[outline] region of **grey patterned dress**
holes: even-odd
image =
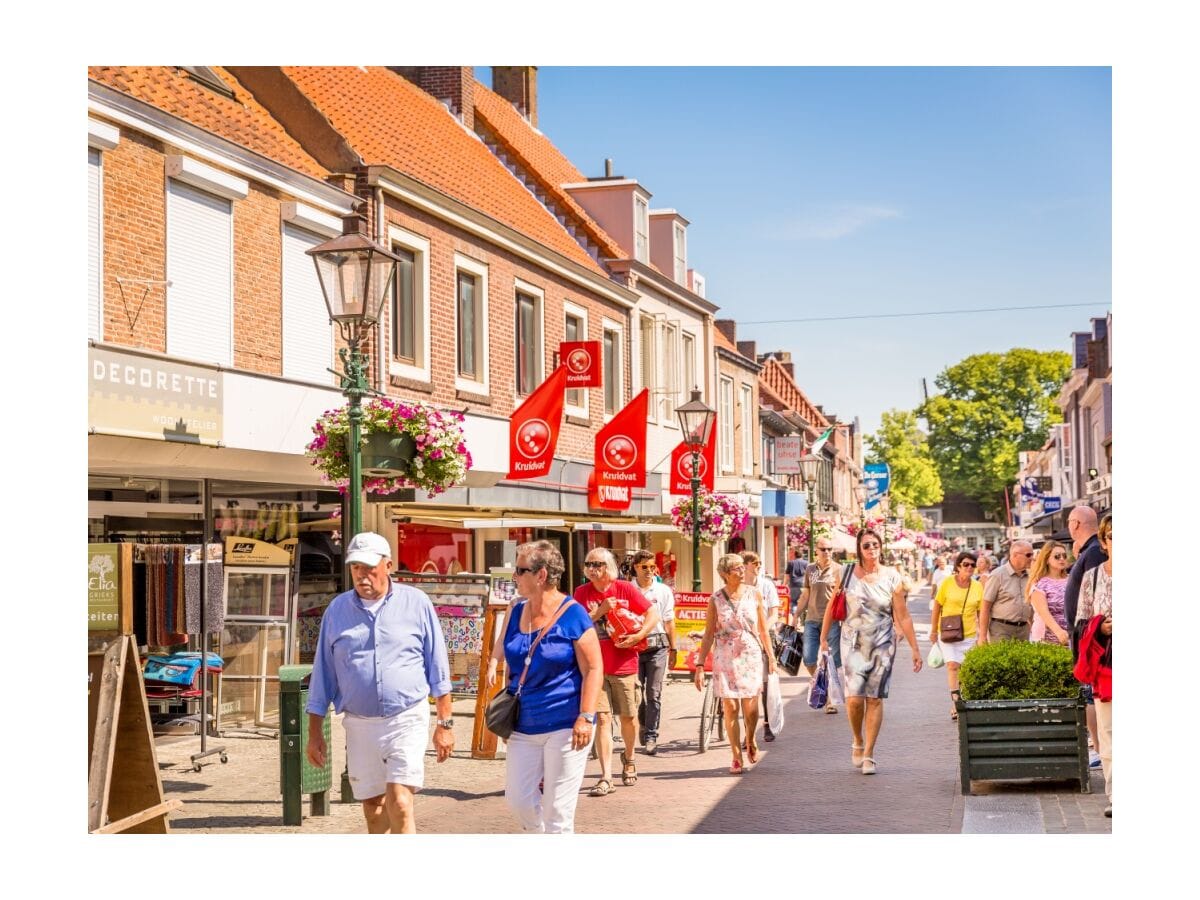
[[[846,592],[847,616],[841,627],[841,652],[847,696],[887,698],[896,646],[892,614],[892,596],[903,581],[895,569],[880,568],[878,581],[871,585],[852,574]]]

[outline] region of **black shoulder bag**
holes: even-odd
[[[576,602],[568,596],[564,600],[549,622],[541,629],[531,644],[525,660],[525,666],[519,679],[515,693],[509,693],[507,689],[500,691],[485,707],[485,721],[488,729],[501,738],[507,740],[514,731],[519,717],[520,695],[532,661],[534,652],[541,640],[565,611],[568,604]]]

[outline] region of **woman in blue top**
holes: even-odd
[[[514,576],[517,592],[524,600],[514,605],[507,616],[502,647],[509,675],[507,691],[514,694],[529,657],[529,668],[521,691],[518,723],[507,744],[505,797],[526,833],[572,833],[575,810],[590,748],[603,669],[598,638],[586,610],[557,588],[565,567],[560,551],[551,543],[543,540],[524,544],[518,548]],[[486,682],[489,688],[495,683],[499,654],[494,652],[489,662]],[[528,650],[537,641],[531,659]]]

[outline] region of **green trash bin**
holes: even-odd
[[[285,825],[302,825],[302,794],[311,794],[311,815],[329,815],[329,792],[332,782],[331,724],[328,710],[323,722],[323,733],[327,749],[326,763],[323,767],[314,767],[307,758],[308,729],[306,707],[312,666],[308,665],[280,666],[279,673],[280,695],[280,779]]]

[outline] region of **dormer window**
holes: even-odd
[[[214,91],[230,98],[235,98],[233,90],[211,66],[179,66],[183,70],[195,80]]]
[[[640,196],[634,196],[635,208],[634,222],[635,230],[635,258],[638,262],[649,263],[649,213],[648,202]]]
[[[686,233],[682,224],[675,222],[674,227],[674,239],[673,243],[674,261],[674,280],[680,284],[687,284]]]

